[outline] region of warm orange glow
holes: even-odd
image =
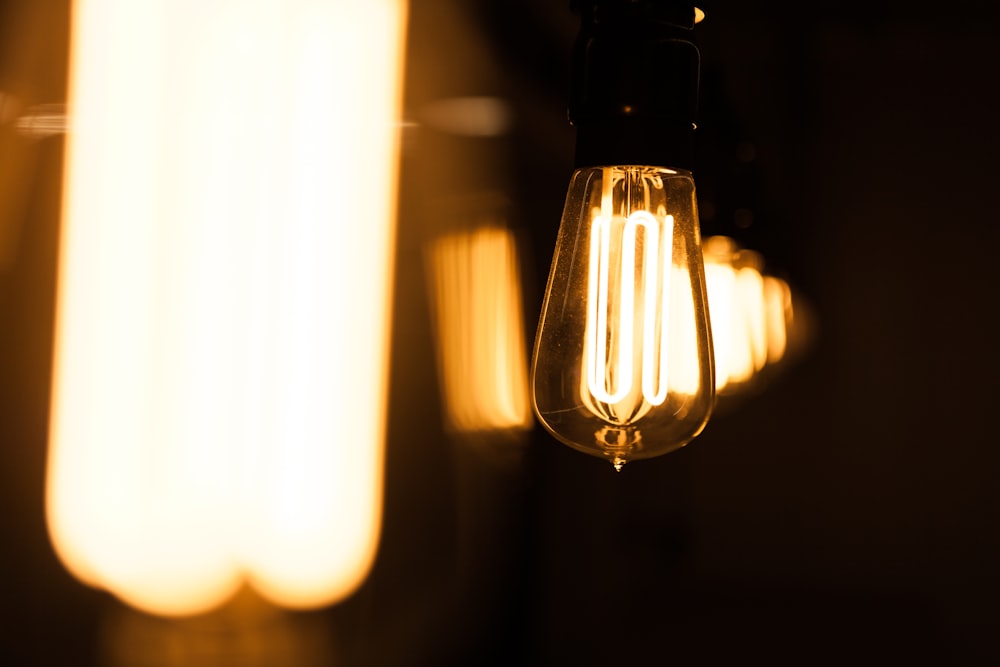
[[[532,393],[536,415],[553,436],[573,448],[608,460],[619,470],[628,461],[657,456],[679,448],[698,435],[710,416],[713,402],[712,362],[693,178],[686,172],[661,167],[615,166],[576,169],[571,180],[536,337],[532,377]]]
[[[788,333],[788,328],[791,323],[792,309],[792,300],[790,287],[784,280],[768,275],[764,280],[764,285],[767,325],[767,363],[775,363],[784,357],[787,345]]]
[[[763,259],[759,253],[741,248],[729,237],[715,236],[704,240],[705,267],[716,359],[716,390],[736,391],[751,380],[769,364],[774,364],[785,355],[792,315],[791,310],[792,297],[789,285],[784,281],[762,273]]]
[[[422,124],[450,134],[469,137],[494,137],[501,136],[508,132],[513,122],[513,114],[510,104],[500,97],[454,97],[441,99],[428,103],[419,110],[417,115]]]
[[[714,236],[704,240],[703,248],[706,282],[715,358],[716,391],[721,391],[732,383],[746,382],[752,375],[754,370],[747,333],[739,304],[739,290],[736,271],[733,262],[737,247],[730,238]]]
[[[193,4],[165,1],[76,0],[73,11],[66,176],[60,263],[47,508],[51,538],[61,559],[75,575],[142,609],[161,614],[189,614],[221,604],[245,578],[275,603],[294,607],[320,607],[342,598],[360,584],[374,557],[380,525],[390,293],[405,4],[395,0],[343,3],[309,0]]]
[[[430,253],[433,301],[436,310],[438,355],[446,416],[449,426],[460,432],[474,432],[527,429],[531,423],[521,296],[521,282],[516,247],[512,234],[502,227],[487,226],[472,231],[448,235],[435,242]]]
[[[739,247],[729,237],[713,236],[704,241],[705,272],[711,319],[716,366],[716,390],[728,389],[732,390],[752,379],[768,361],[768,323],[762,269],[763,261],[759,254]]]
[[[738,259],[740,267],[737,271],[737,287],[739,304],[749,344],[749,350],[754,372],[759,372],[767,362],[767,325],[764,280],[761,270],[763,263],[758,254],[743,249]]]

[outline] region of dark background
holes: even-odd
[[[17,231],[15,252],[0,265],[0,657],[10,665],[338,664],[349,665],[582,665],[719,664],[737,659],[784,664],[981,664],[1000,659],[1000,501],[997,414],[997,175],[1000,62],[998,5],[990,2],[704,2],[707,18],[695,31],[703,59],[696,176],[706,233],[729,232],[764,254],[770,270],[787,278],[814,322],[808,344],[762,391],[720,412],[693,444],[668,456],[628,465],[622,472],[556,443],[537,428],[520,444],[459,437],[443,428],[423,248],[450,223],[434,213],[452,196],[496,194],[523,250],[525,339],[531,340],[572,163],[573,132],[565,117],[570,47],[578,26],[566,0],[412,0],[406,105],[384,528],[375,570],[356,595],[332,609],[306,614],[267,612],[248,595],[240,612],[174,624],[145,617],[74,581],[55,559],[45,532],[42,503],[61,151],[60,136],[30,141],[0,123],[0,224]],[[0,1],[0,87],[31,105],[64,101],[67,3],[58,0]],[[486,95],[504,100],[512,122],[502,137],[469,139],[421,123],[422,110],[439,99]],[[247,648],[250,634],[283,649]]]

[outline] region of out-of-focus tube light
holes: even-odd
[[[405,8],[404,0],[282,0],[199,2],[184,0],[76,0],[73,4],[67,145],[47,488],[47,513],[52,542],[62,561],[78,577],[145,611],[170,615],[201,612],[220,604],[245,580],[279,605],[301,608],[329,605],[354,591],[371,567],[380,528],[389,317]]]
[[[508,229],[493,224],[473,230],[453,233],[436,240],[429,253],[432,280],[431,291],[436,314],[437,344],[445,417],[449,427],[459,433],[508,432],[513,433],[527,430],[532,422],[527,380],[528,364],[524,336],[520,273],[514,237]]]
[[[767,365],[777,363],[785,354],[791,317],[791,289],[784,280],[764,274],[764,262],[760,253],[740,247],[733,239],[723,236],[705,238],[703,249],[716,364],[716,390],[722,394],[741,392]]]
[[[771,364],[780,361],[785,355],[788,339],[788,329],[792,319],[792,297],[790,287],[786,281],[773,276],[765,276],[764,281],[765,304],[766,308],[767,352],[767,362]]]
[[[738,253],[735,261],[738,299],[749,345],[749,351],[754,373],[759,372],[767,362],[767,325],[762,256],[755,251],[744,249]]]

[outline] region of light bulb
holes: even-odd
[[[703,247],[707,288],[711,314],[715,364],[716,391],[720,393],[734,393],[743,390],[763,368],[768,359],[768,321],[762,256],[757,252],[742,248],[731,238],[723,236],[713,236],[706,239]]]
[[[537,333],[532,372],[532,388],[535,411],[542,423],[556,438],[577,450],[609,459],[618,469],[627,461],[661,455],[682,446],[699,434],[709,418],[713,401],[712,359],[693,178],[685,171],[657,167],[623,166],[578,169],[572,176]]]
[[[59,558],[74,575],[145,611],[165,615],[189,615],[219,606],[245,581],[277,605],[311,609],[339,601],[361,584],[374,559],[380,529],[401,79],[407,5],[403,0],[351,3],[304,0],[195,3],[166,0],[76,0],[73,4],[66,167],[60,250],[46,507],[50,536]]]
[[[574,49],[569,119],[577,129],[575,161],[537,331],[532,366],[531,389],[536,416],[553,436],[574,449],[609,460],[619,471],[627,461],[657,456],[680,448],[699,434],[707,422],[714,403],[713,361],[694,180],[688,169],[698,86],[700,56],[689,34],[703,14],[683,0],[574,0],[573,7],[581,14],[581,27]]]
[[[784,357],[788,340],[788,328],[791,321],[792,307],[792,297],[790,287],[786,281],[773,276],[765,276],[764,281],[765,304],[767,327],[767,363],[772,364],[779,362]]]
[[[497,224],[484,224],[474,229],[452,233],[435,240],[428,252],[432,304],[435,312],[438,360],[446,425],[458,433],[519,433],[530,428],[531,418],[527,388],[527,367],[521,307],[520,276],[515,239],[510,230]]]

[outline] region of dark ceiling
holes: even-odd
[[[295,617],[297,637],[327,637],[321,665],[603,665],[718,664],[738,659],[777,664],[983,664],[1000,659],[1000,484],[1000,438],[992,418],[998,396],[996,250],[1000,98],[997,4],[984,2],[704,2],[707,18],[695,31],[703,59],[696,170],[705,233],[730,233],[764,254],[770,269],[788,279],[814,324],[808,346],[763,391],[720,413],[692,445],[667,456],[627,466],[622,473],[562,446],[537,429],[511,453],[495,443],[465,442],[442,427],[422,248],[452,222],[436,216],[438,198],[489,193],[502,197],[505,219],[522,243],[527,341],[531,339],[572,164],[573,130],[565,120],[566,76],[577,23],[565,0],[413,0],[408,50],[404,152],[384,529],[376,568],[358,594],[334,609]],[[120,654],[108,649],[110,627],[149,630],[106,596],[77,584],[51,554],[43,523],[42,494],[61,142],[58,137],[37,142],[27,153],[0,152],[0,174],[23,194],[16,255],[0,273],[0,507],[4,516],[0,584],[0,656],[17,665],[174,664],[165,649]],[[61,101],[65,73],[66,3],[53,0],[0,2],[0,86],[35,104]],[[475,139],[437,130],[421,120],[429,103],[467,95],[500,98],[513,120],[501,136]]]

